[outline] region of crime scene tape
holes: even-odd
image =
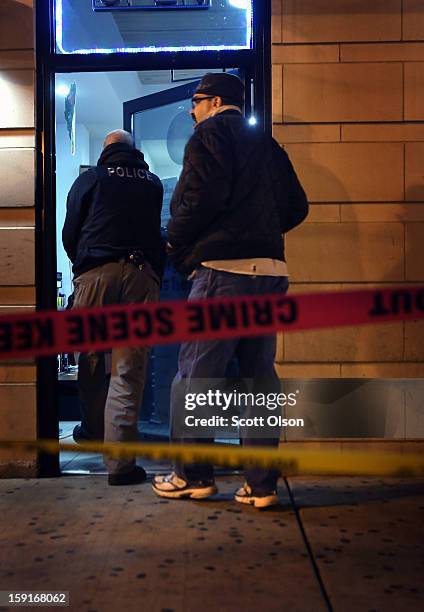
[[[424,454],[407,454],[376,452],[349,452],[296,450],[292,448],[273,449],[262,447],[250,447],[199,445],[128,443],[103,443],[88,442],[76,445],[50,440],[23,442],[12,442],[0,441],[0,447],[20,451],[41,451],[52,454],[62,451],[88,453],[99,453],[114,457],[134,457],[139,456],[155,460],[181,461],[185,463],[204,462],[227,467],[237,467],[249,465],[279,469],[283,476],[308,475],[332,475],[403,477],[424,477]]]
[[[170,344],[193,340],[209,340],[272,334],[279,331],[291,332],[295,331],[420,319],[424,319],[424,286],[378,290],[365,290],[294,295],[261,295],[229,298],[213,298],[196,301],[175,301],[146,304],[119,305],[64,311],[40,311],[32,313],[4,315],[0,317],[0,359],[38,357],[76,351],[98,350],[103,351],[114,347],[125,346]]]

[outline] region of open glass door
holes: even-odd
[[[164,189],[164,198],[162,214],[163,235],[170,216],[169,208],[172,195],[182,168],[184,148],[193,131],[193,122],[190,116],[191,98],[199,81],[195,80],[186,84],[165,89],[159,92],[137,98],[124,103],[124,129],[133,133],[136,147],[142,151],[151,170],[161,178]],[[139,429],[144,437],[155,439],[167,438],[169,434],[169,401],[171,384],[177,369],[178,345],[153,347],[149,361],[149,369],[142,407],[140,413]],[[185,299],[189,291],[189,282],[175,271],[175,269],[167,262],[161,292],[161,300]]]
[[[193,122],[189,114],[191,107],[191,98],[199,81],[195,81],[188,84],[126,102],[124,106],[124,121],[125,129],[133,133],[137,147],[143,152],[152,172],[158,175],[164,185],[164,203],[162,215],[162,223],[165,227],[169,218],[169,204],[182,167],[184,148],[193,131]]]

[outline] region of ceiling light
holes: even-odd
[[[234,7],[237,8],[245,10],[248,9],[250,4],[251,0],[229,0],[229,4]]]
[[[60,84],[56,85],[55,91],[58,96],[66,96],[69,94],[70,90],[70,89],[69,85],[65,84]]]

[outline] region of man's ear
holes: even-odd
[[[213,101],[213,106],[216,108],[220,108],[222,105],[223,107],[223,100],[220,96],[216,96]]]

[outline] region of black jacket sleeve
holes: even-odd
[[[64,225],[62,232],[62,240],[64,248],[71,262],[74,263],[76,255],[76,251],[81,229],[87,213],[88,197],[91,191],[94,187],[97,179],[95,173],[89,170],[78,177],[73,184],[69,192],[67,200],[67,210]]]
[[[159,216],[158,221],[160,228],[160,237],[158,249],[158,259],[157,270],[160,277],[162,279],[164,274],[167,258],[166,243],[167,245],[166,235],[166,231],[161,225],[161,215],[163,207],[164,192],[164,188],[162,183],[159,178],[160,177],[155,177],[155,181],[157,185],[158,189],[157,199]]]
[[[173,248],[180,249],[194,243],[204,230],[214,222],[226,208],[230,199],[232,187],[233,159],[231,152],[231,144],[226,135],[208,125],[205,130],[201,125],[186,146],[183,171],[174,193],[171,203],[171,211],[172,217],[168,224],[168,233],[169,241]]]
[[[273,183],[276,187],[276,197],[280,222],[280,229],[283,234],[297,226],[307,217],[308,211],[308,203],[306,195],[302,187],[286,152],[273,139],[272,161]]]

